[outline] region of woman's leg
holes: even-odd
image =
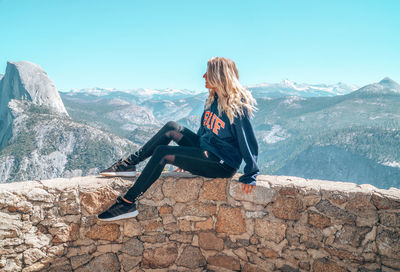
[[[154,151],[158,146],[167,145],[173,140],[180,146],[200,146],[200,137],[192,131],[177,123],[172,121],[170,121],[163,126],[145,145],[136,152],[124,160],[121,159],[108,168],[101,171],[99,175],[108,176],[126,176],[124,177],[136,176],[136,165],[142,161],[146,159],[152,155]]]
[[[150,187],[159,177],[166,163],[170,163],[182,168],[195,174],[210,177],[232,177],[237,170],[219,163],[219,158],[212,154],[204,151],[197,147],[175,146],[161,145],[156,148],[150,160],[137,180],[124,197],[118,197],[116,203],[107,210],[97,216],[100,220],[109,221],[127,218],[135,217],[138,213],[136,206],[136,199]]]
[[[231,177],[237,170],[228,166],[220,164],[218,157],[217,157],[209,152],[205,152],[198,147],[172,146],[163,145],[156,148],[150,160],[135,183],[124,196],[126,200],[133,202],[153,184],[159,177],[166,163],[170,163],[194,174],[209,177]]]
[[[145,145],[136,152],[128,157],[129,161],[133,164],[137,164],[151,156],[156,148],[161,145],[168,145],[172,140],[181,146],[199,146],[200,143],[199,136],[187,128],[173,121],[170,121],[165,124]]]

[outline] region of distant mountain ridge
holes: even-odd
[[[184,90],[168,88],[164,89],[149,89],[145,88],[131,89],[100,88],[96,86],[95,88],[73,89],[68,92],[62,92],[67,96],[74,96],[78,98],[79,94],[110,98],[111,97],[131,97],[131,101],[136,101],[134,102],[140,103],[146,100],[162,100],[181,99],[189,97],[201,93],[198,91],[183,89]]]
[[[254,97],[269,97],[296,96],[309,97],[332,96],[347,94],[359,88],[355,85],[351,85],[340,82],[336,84],[326,85],[328,84],[316,84],[298,83],[291,81],[288,79],[284,79],[279,83],[263,83],[244,86],[252,91]],[[91,95],[101,97],[117,97],[122,94],[129,95],[135,97],[135,101],[140,103],[146,100],[169,100],[186,98],[194,95],[203,94],[207,95],[208,91],[189,90],[185,89],[181,90],[168,88],[164,89],[148,89],[144,88],[130,89],[102,88],[97,87],[93,88],[75,89],[61,92],[65,95],[78,97],[80,95]]]
[[[245,86],[252,91],[252,93],[255,98],[268,97],[273,97],[273,98],[285,96],[315,97],[335,96],[347,94],[359,88],[354,85],[350,85],[340,82],[336,84],[329,85],[325,84],[311,84],[301,83],[301,84],[291,81],[287,79],[283,79],[280,83],[265,83]]]
[[[396,82],[388,77],[383,78],[380,82],[367,85],[363,87],[356,91],[353,95],[364,94],[381,94],[379,95],[386,94],[400,94],[400,85]]]

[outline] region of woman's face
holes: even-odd
[[[207,79],[207,71],[203,76],[203,77],[205,80],[205,87],[208,89],[216,89],[214,88],[210,85],[210,84]]]

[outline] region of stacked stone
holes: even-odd
[[[255,190],[247,195],[243,193],[235,175],[232,179],[210,179],[184,174],[164,174],[140,199],[138,204],[139,214],[137,218],[110,222],[97,221],[96,215],[112,204],[116,198],[130,187],[135,180],[115,178],[84,177],[43,181],[34,181],[0,185],[0,271],[240,271],[400,271],[400,189],[381,190],[369,185],[301,179],[293,177],[259,176]]]

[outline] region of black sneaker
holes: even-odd
[[[98,219],[102,221],[110,221],[124,219],[135,217],[138,215],[138,211],[135,203],[131,204],[127,203],[128,202],[123,201],[121,197],[118,197],[116,203],[109,208],[109,209],[98,215]]]
[[[110,177],[135,177],[137,174],[136,170],[136,166],[128,159],[124,160],[120,159],[110,167],[101,171],[99,175]]]

